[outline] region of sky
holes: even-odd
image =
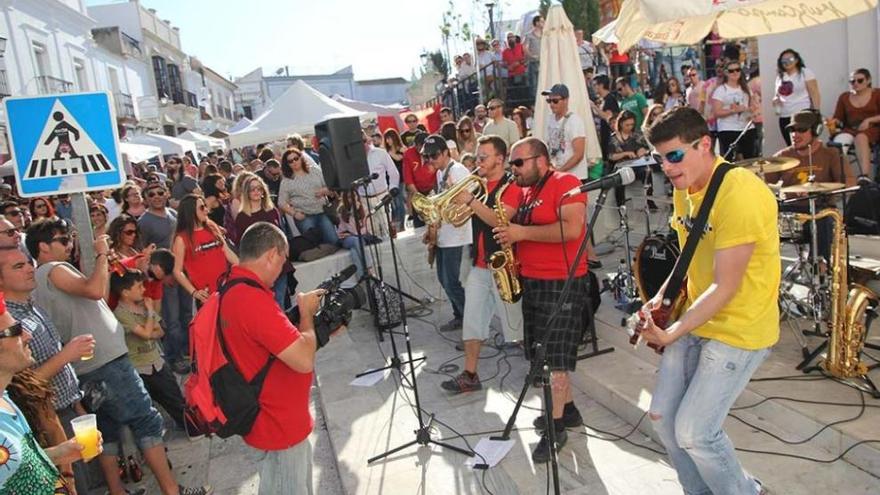
[[[182,48],[222,75],[236,77],[241,76],[262,65],[265,75],[270,75],[278,68],[288,66],[291,74],[319,74],[333,72],[352,64],[356,80],[396,77],[410,78],[412,71],[421,65],[420,55],[426,49],[432,51],[442,47],[442,38],[439,27],[450,0],[139,0],[144,7],[156,9],[159,17],[180,28]],[[488,30],[488,15],[484,0],[451,0],[463,20],[479,27],[481,32]],[[498,0],[495,9],[496,22],[500,8],[505,19],[515,18],[538,6],[538,0]],[[87,5],[115,3],[119,0],[87,0]],[[452,53],[465,50],[463,42],[449,47]]]

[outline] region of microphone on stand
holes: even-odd
[[[364,185],[378,178],[379,174],[375,172],[369,175],[359,178],[352,182],[352,187],[356,187]]]
[[[399,193],[399,188],[393,188],[388,191],[388,194],[383,197],[373,209],[369,215],[372,215],[378,212],[393,201],[394,197],[396,197]]]
[[[630,184],[635,180],[635,174],[632,168],[628,167],[624,167],[613,174],[608,175],[599,179],[594,180],[570,190],[563,195],[562,200],[582,193],[600,189],[603,190]]]

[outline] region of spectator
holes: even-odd
[[[494,39],[491,41],[492,59],[494,66],[493,74],[496,76],[506,80],[508,76],[508,72],[503,60],[503,48],[501,43],[498,39]]]
[[[643,135],[645,134],[647,130],[654,122],[665,110],[663,104],[659,103],[655,103],[650,105],[646,113],[646,117],[642,125],[640,130]]]
[[[137,219],[147,210],[143,200],[140,187],[132,183],[123,186],[121,193],[123,200],[121,212]]]
[[[685,106],[687,102],[679,81],[676,77],[671,77],[666,80],[665,91],[663,98],[664,110],[669,110],[678,106]]]
[[[821,108],[820,94],[817,80],[814,72],[806,67],[799,53],[791,49],[786,49],[781,52],[777,60],[777,76],[775,82],[775,94],[773,100],[773,104],[779,114],[779,127],[787,146],[791,146],[791,137],[786,129],[793,115],[799,111],[811,108],[817,109]]]
[[[425,132],[418,132],[414,140],[414,145],[406,150],[403,161],[403,176],[407,191],[406,195],[408,203],[410,203],[414,194],[419,193],[426,196],[430,194],[433,189],[436,175],[436,171],[430,163],[423,163],[420,150],[427,136]],[[419,216],[413,213],[412,216],[414,229],[424,226],[424,223]],[[412,211],[411,205],[409,210]]]
[[[413,145],[414,138],[418,131],[417,127],[418,125],[418,117],[414,114],[407,114],[404,118],[404,122],[406,126],[406,130],[400,136],[403,143],[407,148]]]
[[[461,163],[472,173],[476,168],[476,156],[471,153],[465,153],[461,155]]]
[[[512,32],[507,32],[506,37],[507,45],[503,52],[502,57],[508,76],[508,98],[518,102],[528,100],[527,91],[523,92],[522,87],[528,85],[526,78],[527,65],[525,51],[523,46],[518,37]]]
[[[180,203],[176,231],[172,247],[175,263],[173,272],[176,280],[184,290],[201,305],[219,286],[221,277],[228,271],[228,265],[235,265],[239,260],[227,244],[224,236],[217,224],[208,218],[207,207],[203,197],[195,195],[188,195]]]
[[[710,33],[704,38],[703,43],[704,48],[707,73],[714,71],[722,57],[725,40],[720,36],[717,23],[713,23]]]
[[[42,220],[33,224],[28,230],[27,243],[28,249],[37,261],[35,301],[55,324],[62,342],[69,342],[78,335],[92,334],[96,343],[93,359],[72,363],[83,389],[91,399],[95,393],[102,393],[103,399],[96,411],[99,429],[105,437],[105,450],[99,459],[110,493],[124,492],[115,458],[119,453],[120,430],[125,425],[132,431],[136,443],[154,474],[163,495],[211,493],[210,487],[186,488],[178,485],[169,467],[162,441],[163,423],[161,416],[151,403],[141,380],[128,359],[123,330],[104,300],[107,293],[109,278],[107,255],[108,248],[105,237],[95,241],[95,250],[98,254],[94,271],[89,278],[64,261],[69,257],[71,246],[67,226],[63,221]],[[112,389],[113,393],[101,392]]]
[[[217,173],[211,173],[204,177],[201,183],[200,187],[204,195],[204,199],[205,203],[208,208],[208,216],[213,222],[219,226],[223,226],[225,222],[226,212],[226,206],[230,197],[226,187],[226,179],[221,175]]]
[[[264,181],[270,192],[270,198],[274,204],[278,204],[278,199],[283,176],[281,164],[276,159],[269,159],[264,163],[264,167],[255,173]]]
[[[292,324],[274,301],[269,287],[278,277],[287,258],[288,246],[284,235],[276,226],[258,222],[246,232],[240,243],[242,263],[231,270],[230,278],[245,278],[258,284],[259,288],[240,283],[228,291],[219,315],[226,324],[224,330],[232,360],[246,380],[251,380],[271,357],[275,357],[263,383],[260,399],[260,411],[250,432],[244,436],[245,443],[261,452],[259,493],[263,495],[286,493],[312,494],[312,459],[309,438],[314,422],[309,409],[309,399],[316,348],[313,317],[319,306],[321,291],[301,293],[296,297],[301,317],[298,329]]]
[[[107,230],[109,247],[119,256],[123,257],[136,256],[140,251],[140,245],[138,222],[134,217],[126,214],[122,214],[112,221]]]
[[[56,217],[55,211],[48,198],[38,197],[39,198],[34,198],[29,201],[28,208],[31,217],[33,221],[45,218],[51,218]]]
[[[693,68],[689,68],[686,74],[687,78],[688,84],[685,96],[685,100],[689,106],[703,115],[705,114],[705,106],[707,98],[705,84],[700,78],[699,72]]]
[[[609,153],[610,163],[616,167],[617,163],[633,160],[645,156],[651,150],[642,134],[635,124],[635,116],[627,110],[623,110],[618,117],[616,123],[616,131],[612,137]],[[625,187],[615,187],[615,198],[618,205],[625,205]],[[644,182],[650,175],[644,172],[639,172],[640,179]],[[648,205],[654,211],[658,208],[650,201]]]
[[[541,42],[545,20],[542,16],[537,15],[532,18],[532,29],[525,35],[524,50],[528,64],[528,84],[530,95],[534,95],[537,89],[541,51]]]
[[[240,243],[241,237],[249,227],[259,222],[265,222],[277,226],[280,230],[282,226],[280,212],[271,201],[267,185],[258,177],[251,173],[242,184],[242,192],[243,196],[240,209],[235,218],[236,231],[238,236],[235,240],[236,245]],[[272,289],[275,295],[276,300],[282,309],[286,309],[288,305],[287,290],[287,285],[288,274],[294,270],[290,263],[285,263],[281,275],[274,281]]]
[[[569,111],[569,90],[565,84],[555,84],[550,89],[540,92],[545,98],[552,114],[547,120],[545,132],[546,140],[550,155],[551,162],[556,170],[572,173],[582,180],[588,178],[587,162],[585,154],[586,148],[586,141],[585,124],[579,115]]]
[[[754,146],[755,156],[763,156],[763,137],[764,135],[763,128],[762,94],[759,65],[755,64],[750,74],[748,85],[751,97],[750,102],[750,109],[752,116],[752,120],[755,130],[755,144]]]
[[[833,138],[839,142],[855,142],[856,154],[860,167],[860,176],[871,178],[872,174],[871,165],[871,147],[877,145],[880,140],[880,97],[880,89],[873,89],[871,74],[866,68],[860,68],[851,74],[849,80],[851,90],[841,94],[837,101],[832,123],[841,133]]]
[[[93,235],[95,239],[106,233],[107,221],[108,215],[106,207],[100,204],[94,204],[94,203],[89,206],[89,213],[92,227]]]
[[[358,188],[358,194],[370,199],[366,202],[369,209],[370,200],[379,202],[393,189],[399,189],[400,183],[400,176],[392,158],[384,148],[372,146],[366,138],[366,134],[362,133],[362,140],[366,151],[368,168],[371,174],[377,174],[378,177],[365,186]],[[388,225],[388,220],[384,214],[371,216],[372,233],[379,237],[387,237],[393,235],[392,226]],[[443,109],[440,116],[444,114]]]
[[[453,112],[450,108],[446,107],[442,107],[439,112],[441,125],[448,122],[454,123],[454,117]]]
[[[496,98],[489,101],[487,107],[489,114],[490,121],[484,126],[483,135],[496,135],[502,138],[508,146],[519,140],[522,136],[522,131],[518,127],[516,123],[504,116],[504,110],[505,106],[502,100]]]
[[[59,218],[64,219],[71,221],[73,220],[72,211],[72,206],[71,199],[69,194],[61,194],[56,197],[54,204],[55,215]]]
[[[482,134],[484,126],[488,123],[488,112],[486,106],[482,104],[478,104],[474,109],[474,115],[473,124],[476,134]]]
[[[477,145],[477,135],[471,117],[465,116],[458,120],[457,128],[456,143],[461,153],[475,153]]]
[[[647,100],[643,93],[634,91],[629,79],[625,77],[618,77],[615,84],[617,92],[621,98],[619,106],[621,111],[626,110],[633,114],[636,120],[636,129],[640,128],[645,115],[645,111],[648,105]]]
[[[376,127],[368,129],[371,138],[371,142],[374,147],[384,147],[382,134]]]
[[[106,190],[102,191],[97,191],[90,193],[93,204],[100,205],[107,211],[107,218],[106,223],[108,223],[118,216],[121,212],[121,205],[112,199],[112,190]]]
[[[453,160],[460,160],[460,152],[457,143],[457,129],[454,123],[445,123],[441,126],[440,133],[447,142],[448,149]]]
[[[169,177],[172,181],[170,195],[169,204],[172,208],[176,208],[180,200],[187,195],[199,191],[199,186],[198,181],[187,173],[182,161],[178,161],[175,159],[172,163],[170,160],[168,169]]]
[[[722,157],[729,160],[736,160],[738,152],[746,159],[755,157],[754,145],[755,141],[754,129],[749,127],[751,123],[750,102],[750,94],[747,82],[743,76],[741,66],[738,61],[731,61],[724,64],[725,72],[724,83],[716,88],[712,94],[711,101],[713,109],[713,114],[717,121],[719,146]],[[732,150],[732,146],[742,133],[741,139]]]
[[[526,119],[524,111],[524,107],[518,107],[511,113],[511,120],[515,123],[516,127],[517,138],[512,142],[515,142],[529,135],[529,133],[526,124]],[[493,135],[490,133],[486,133],[486,135]]]
[[[595,70],[593,67],[589,67],[583,70],[584,81],[588,94],[588,98],[591,102],[597,100],[597,95],[594,88],[592,82],[595,74]]]
[[[0,210],[5,218],[12,223],[14,227],[22,231],[26,227],[25,218],[23,214],[23,210],[16,201],[11,200],[0,203]]]
[[[335,245],[339,243],[334,226],[324,210],[326,199],[331,193],[325,184],[323,175],[320,169],[311,167],[303,161],[302,152],[295,148],[289,148],[282,156],[281,169],[284,177],[279,192],[279,207],[287,216],[287,221],[295,226],[302,235],[312,228],[317,228],[321,235],[321,242]]]
[[[580,60],[581,70],[585,72],[588,69],[594,68],[595,64],[595,48],[590,41],[584,39],[584,31],[581,29],[575,29],[575,35],[579,59]]]
[[[394,163],[398,171],[399,177],[402,177],[403,171],[403,157],[405,150],[402,140],[396,129],[390,128],[384,132],[384,147]],[[392,206],[392,215],[398,232],[402,232],[405,226],[406,208],[406,204],[405,191],[399,189],[399,193],[395,197]]]

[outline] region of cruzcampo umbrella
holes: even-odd
[[[541,44],[540,64],[533,130],[533,135],[546,141],[545,128],[546,122],[552,116],[549,106],[539,92],[559,83],[565,84],[569,90],[569,111],[580,116],[585,125],[586,137],[586,148],[585,153],[588,163],[601,157],[601,152],[587,92],[586,85],[581,68],[573,26],[566,15],[562,6],[558,4],[551,6],[547,14]],[[581,171],[576,168],[570,170],[583,178],[587,177],[585,170]]]
[[[641,39],[645,39],[675,45],[693,44],[701,41],[710,31],[716,21],[721,38],[744,38],[790,31],[843,19],[875,8],[878,0],[624,0],[616,26],[616,33],[619,39],[619,50],[624,51],[635,45]]]

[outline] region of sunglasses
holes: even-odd
[[[562,98],[547,98],[545,101],[549,104],[558,104],[561,100],[562,102]]]
[[[158,197],[162,197],[165,196],[165,191],[160,189],[161,190],[155,191],[151,191],[146,194],[148,198]]]
[[[200,211],[206,211],[207,209],[206,205],[202,203],[197,205],[197,209]]]
[[[66,247],[69,243],[71,239],[70,236],[60,236],[56,237],[52,237],[51,242],[57,242]]]
[[[10,210],[5,213],[6,216],[20,216],[22,215],[22,211],[17,209],[13,210]]]
[[[124,235],[128,236],[137,234],[137,230],[136,229],[133,229],[129,230],[125,230],[121,233]]]
[[[864,78],[852,78],[854,79],[849,79],[849,83],[852,84],[857,84],[855,83],[861,84],[865,82],[867,80]]]
[[[20,229],[15,228],[11,228],[6,230],[0,231],[0,235],[1,235],[5,234],[7,237],[12,238],[19,233],[20,233]]]
[[[36,209],[43,209],[47,207],[47,205],[43,203],[38,203],[40,204],[35,204],[34,207]]]
[[[418,122],[418,120],[414,119],[411,119],[404,121],[409,124],[413,124]]]
[[[380,134],[374,134],[373,133],[372,138],[382,138],[382,135]]]
[[[458,130],[463,133],[467,133],[471,132],[472,129],[470,128],[462,128]]]
[[[510,160],[509,163],[514,167],[518,167],[516,168],[522,167],[525,163],[526,161],[534,159],[540,156],[541,155],[534,155],[529,157],[514,159]]]
[[[22,334],[24,330],[21,322],[16,322],[10,326],[0,331],[0,338],[18,337]]]
[[[291,154],[293,155],[288,155],[288,161],[296,161],[300,160],[301,156],[302,155],[296,154]],[[368,141],[362,141],[365,143]]]
[[[249,187],[248,190],[250,192],[261,192],[264,190],[258,184],[257,186]]]
[[[692,74],[688,74],[689,79],[690,78],[694,78],[697,77],[697,74],[695,73],[690,73]]]
[[[669,163],[676,164],[682,162],[687,152],[687,148],[695,148],[697,144],[702,141],[702,137],[690,143],[686,148],[673,150],[663,155],[656,153],[650,154],[657,164],[661,164],[664,160]]]
[[[785,57],[781,59],[780,58],[781,63],[786,65],[795,63],[797,59],[794,57]]]
[[[737,73],[741,72],[741,68],[728,68],[727,71],[727,73]]]

